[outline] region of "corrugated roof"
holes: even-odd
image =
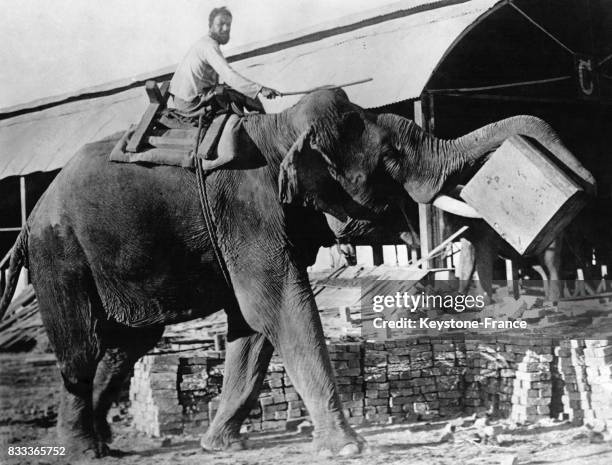
[[[399,101],[418,98],[440,60],[461,34],[479,17],[500,0],[474,0],[466,3],[410,1],[411,8],[400,15],[383,16],[384,21],[363,22],[363,27],[341,27],[335,35],[322,34],[320,40],[297,41],[297,45],[260,55],[242,54],[248,57],[233,63],[236,68],[251,78],[283,91],[303,90],[323,85],[340,84],[366,78],[373,78],[371,82],[347,88],[347,92],[352,101],[366,108],[377,107]],[[97,140],[124,129],[138,120],[148,102],[143,88],[135,88],[113,94],[68,103],[0,121],[0,178],[61,168],[83,144]],[[267,111],[276,112],[293,105],[300,97],[294,96],[265,102]],[[429,8],[418,9],[419,4]]]
[[[440,60],[465,29],[500,0],[476,0],[424,11],[329,37],[316,42],[300,45],[269,55],[252,57],[233,64],[236,69],[260,82],[283,91],[303,90],[325,85],[346,83],[372,77],[371,82],[346,88],[350,100],[365,108],[373,108],[404,100],[418,98]],[[264,102],[267,111],[275,112],[285,109],[299,100],[300,95]]]
[[[101,139],[126,128],[132,123],[137,121],[149,102],[142,89],[132,89],[125,92],[110,96],[70,103],[35,113],[23,115],[0,122],[0,179],[17,175],[23,175],[39,171],[50,171],[63,167],[79,148],[89,142]]]

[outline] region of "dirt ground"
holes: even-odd
[[[414,464],[458,465],[469,464],[577,464],[612,465],[612,445],[610,432],[599,433],[564,422],[547,421],[537,425],[517,425],[501,420],[484,427],[467,417],[447,421],[362,427],[356,430],[368,441],[370,450],[360,457],[332,459],[313,455],[309,433],[250,434],[250,449],[245,451],[208,453],[200,450],[198,438],[194,436],[180,436],[164,438],[149,438],[131,429],[127,405],[114,406],[109,414],[116,437],[111,448],[122,451],[123,455],[97,460],[68,461],[64,458],[8,456],[9,447],[60,446],[55,438],[55,423],[58,403],[59,381],[52,356],[12,355],[1,354],[0,359],[0,464],[15,465],[37,464],[94,463],[101,465],[256,465],[281,464],[286,465],[309,464],[375,465]],[[496,429],[493,441],[482,433]],[[454,434],[448,434],[449,424],[457,425]]]
[[[0,463],[24,465],[28,464],[95,463],[101,465],[147,465],[153,463],[157,465],[259,465],[281,463],[285,465],[334,463],[348,465],[434,464],[439,465],[484,464],[571,464],[608,465],[612,463],[612,444],[586,428],[573,426],[568,423],[549,423],[545,425],[516,427],[506,430],[498,440],[502,445],[480,440],[476,433],[476,428],[468,421],[457,429],[450,440],[440,441],[445,432],[446,422],[422,423],[364,427],[357,429],[368,442],[370,450],[360,457],[331,459],[312,454],[309,434],[296,433],[250,435],[250,449],[245,451],[208,453],[200,450],[196,436],[180,436],[161,439],[148,438],[131,430],[126,419],[115,425],[116,438],[112,446],[122,451],[122,455],[98,460],[88,459],[71,462],[61,458],[9,457],[7,453],[9,446],[58,445],[54,440],[54,429],[23,423],[0,426]],[[508,428],[508,424],[498,422],[491,424]]]

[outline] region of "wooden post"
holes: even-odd
[[[430,205],[419,204],[419,231],[421,246],[421,257],[426,257],[435,246],[442,242],[444,231],[444,224],[443,213],[439,210]],[[429,94],[422,94],[422,100],[414,102],[414,121],[425,130],[431,133],[434,132],[433,101],[433,95]],[[422,266],[425,270],[431,266],[436,267],[443,267],[443,262],[441,258],[437,258],[430,261],[424,261]]]
[[[518,300],[520,296],[519,284],[518,279],[518,271],[514,262],[509,259],[505,259],[506,269],[506,274],[507,284],[509,292],[515,300]]]
[[[214,337],[214,350],[218,352],[221,351],[225,350],[225,335],[223,334],[215,334]]]
[[[372,245],[373,257],[373,262],[374,266],[384,265],[383,249],[382,245],[374,244],[376,245]]]
[[[27,221],[27,216],[26,193],[26,181],[25,176],[20,176],[20,189],[21,223],[22,227],[26,225]],[[26,285],[30,283],[29,278],[29,272],[24,268],[22,271],[24,279]]]
[[[21,225],[24,226],[27,220],[26,199],[26,189],[25,178],[24,176],[20,176],[20,190],[21,212]]]
[[[126,150],[130,152],[138,152],[145,136],[150,127],[152,126],[156,115],[160,111],[165,107],[169,94],[169,81],[162,83],[161,89],[157,87],[157,83],[152,80],[146,82],[145,89],[150,100],[150,104],[143,115],[130,140],[127,145]]]

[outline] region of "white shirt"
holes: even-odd
[[[247,79],[231,68],[222,53],[218,42],[208,36],[204,36],[195,42],[192,46],[178,67],[170,83],[170,93],[186,101],[191,101],[206,88],[219,84],[219,79],[237,91],[251,98],[255,98],[263,86]]]

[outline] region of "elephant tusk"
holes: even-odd
[[[466,203],[448,196],[446,195],[440,195],[434,199],[433,204],[436,207],[444,211],[455,215],[469,218],[482,219],[482,216],[474,209]]]

